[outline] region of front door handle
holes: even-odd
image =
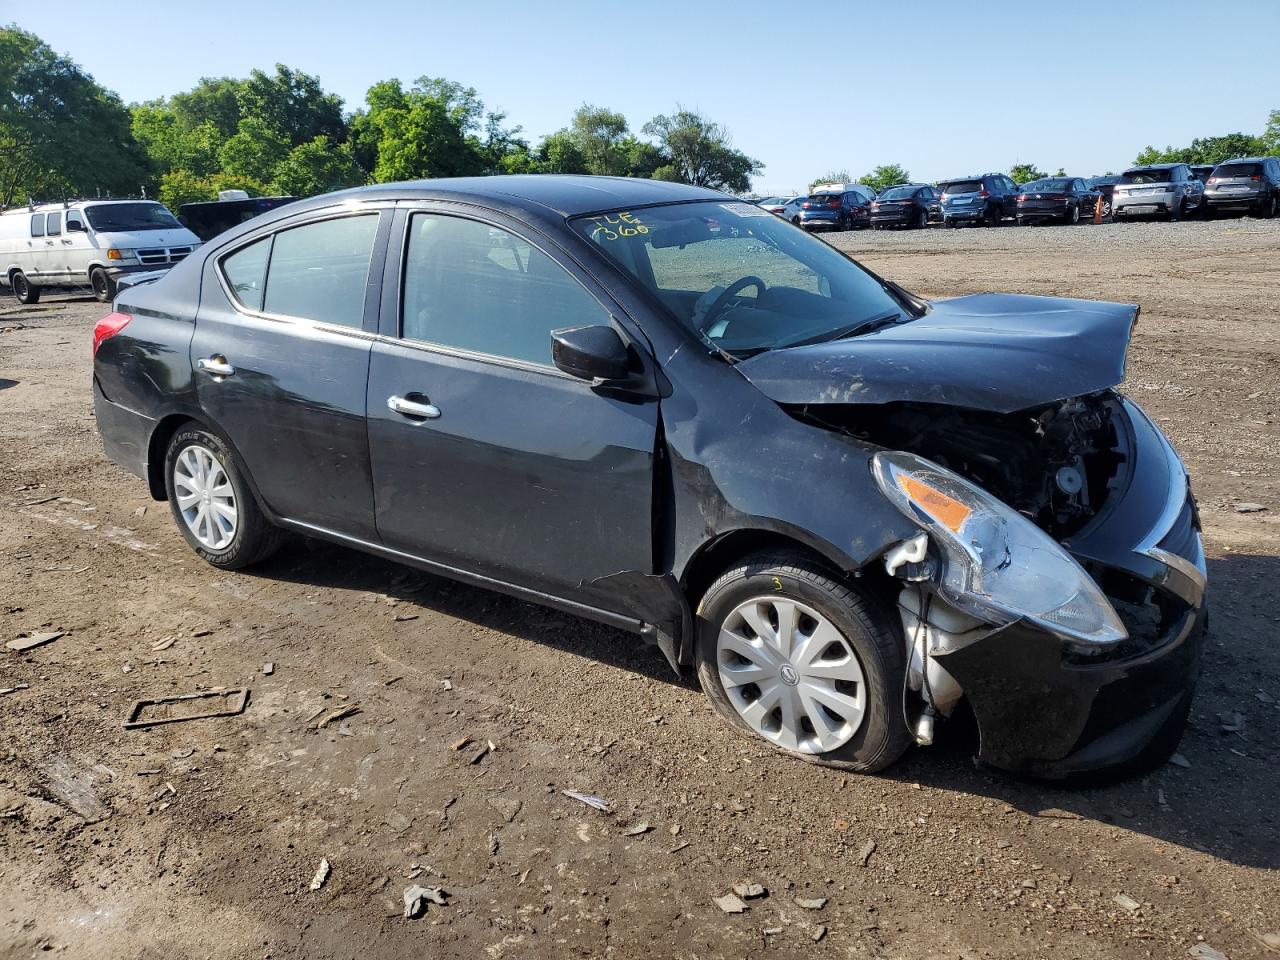
[[[235,368],[222,356],[216,354],[206,358],[198,358],[197,367],[201,370],[209,373],[216,377],[229,377],[235,374]]]
[[[387,398],[387,405],[390,410],[406,417],[428,419],[435,419],[441,417],[441,410],[436,406],[428,402],[420,402],[396,395]]]

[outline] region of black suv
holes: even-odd
[[[889,187],[882,191],[870,205],[870,218],[873,229],[881,229],[887,226],[903,226],[911,228],[926,228],[931,219],[936,219],[939,209],[939,196],[932,186],[921,184],[905,184]]]
[[[1233,159],[1218,165],[1207,181],[1204,197],[1207,214],[1211,216],[1217,211],[1229,209],[1254,213],[1262,217],[1275,217],[1280,199],[1280,159],[1273,157]]]
[[[1004,219],[1016,217],[1018,186],[1007,176],[1000,173],[990,173],[981,175],[945,181],[940,184],[942,192],[941,209],[943,221],[947,227],[954,227],[965,222],[991,226],[999,225]]]

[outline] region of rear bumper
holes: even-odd
[[[1173,192],[1162,192],[1162,193],[1131,195],[1113,195],[1112,202],[1113,215],[1118,214],[1135,214],[1168,213],[1178,202],[1178,195]]]
[[[1065,216],[1070,208],[1070,201],[1064,200],[1060,201],[1043,201],[1018,203],[1017,214],[1021,217],[1058,217]]]
[[[140,478],[147,479],[148,475],[150,440],[156,425],[155,420],[116,403],[107,398],[96,375],[93,380],[95,419],[104,450],[109,459]]]
[[[947,220],[978,220],[986,217],[987,207],[985,203],[971,205],[955,206],[942,206],[942,217]]]
[[[1207,205],[1213,208],[1250,208],[1260,206],[1265,203],[1266,197],[1265,192],[1260,190],[1243,193],[1231,192],[1210,192],[1206,191],[1204,199]]]

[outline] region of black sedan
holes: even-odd
[[[891,226],[914,228],[926,228],[931,220],[937,219],[940,213],[940,199],[933,187],[923,184],[905,184],[885,188],[869,206],[871,226],[876,230]]]
[[[93,332],[95,413],[106,452],[168,502],[178,530],[200,558],[225,571],[264,562],[293,531],[612,624],[655,643],[677,671],[693,668],[716,711],[734,728],[800,757],[865,772],[884,768],[966,700],[980,728],[979,758],[998,767],[1049,776],[1149,765],[1169,756],[1181,735],[1198,669],[1206,574],[1185,468],[1156,424],[1117,391],[1136,306],[996,294],[926,302],[761,208],[709,190],[640,179],[531,176],[391,183],[299,201],[220,234],[158,280],[126,289]]]
[[[1032,181],[1021,186],[1017,199],[1017,219],[1019,224],[1054,222],[1073,224],[1079,223],[1081,219],[1093,217],[1101,195],[1087,180],[1075,177],[1055,177]]]

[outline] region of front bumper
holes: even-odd
[[[139,273],[164,272],[172,268],[175,264],[171,263],[165,264],[151,264],[139,262],[129,263],[121,263],[117,261],[108,261],[101,265],[106,273],[113,278]]]
[[[1091,574],[1120,610],[1140,610],[1152,614],[1150,621],[1129,624],[1130,639],[1112,649],[1087,652],[1027,621],[1017,621],[965,646],[937,655],[938,662],[961,687],[980,728],[979,760],[1004,770],[1057,779],[1163,761],[1176,745],[1199,673],[1207,613],[1205,565],[1198,520],[1185,469],[1164,435],[1137,406],[1122,400],[1130,473],[1091,522],[1064,545]]]

